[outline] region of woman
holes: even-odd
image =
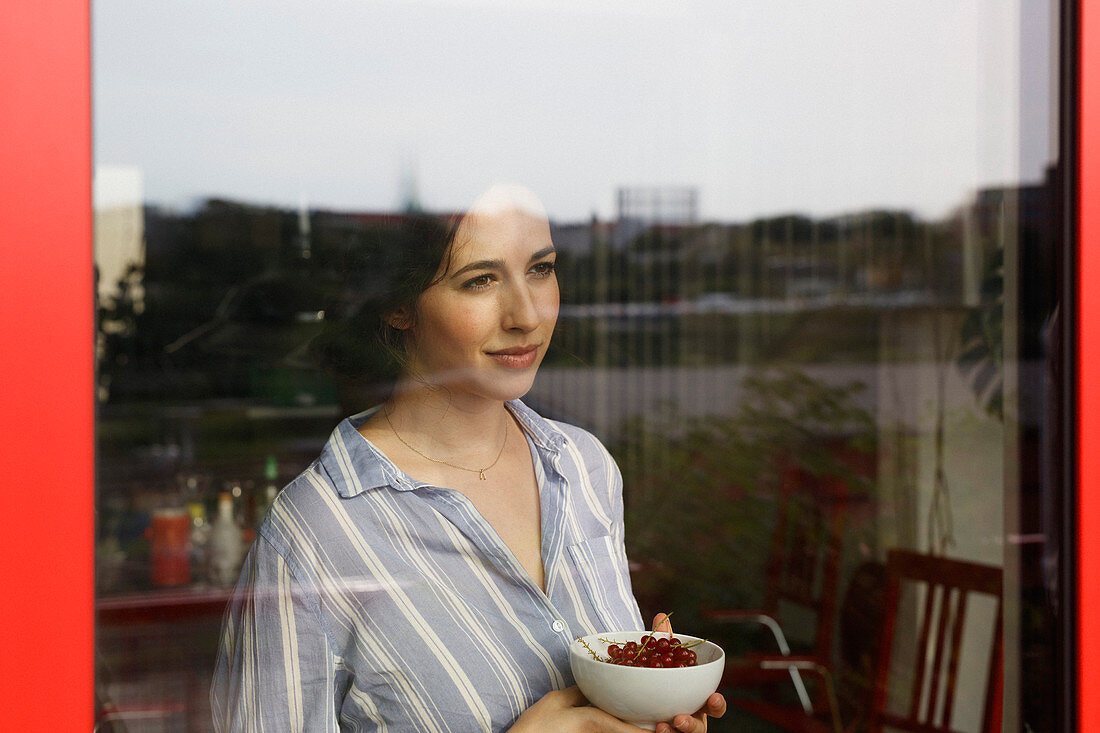
[[[375,269],[390,272],[392,283],[364,319],[400,365],[394,389],[383,404],[340,423],[317,461],[281,493],[260,530],[246,563],[235,601],[227,612],[211,698],[218,730],[559,731],[637,731],[633,727],[589,706],[571,682],[566,650],[573,637],[602,630],[642,628],[623,549],[621,480],[614,462],[596,438],[581,429],[543,419],[518,400],[529,390],[550,341],[559,309],[554,252],[546,216],[537,200],[522,188],[496,187],[483,195],[457,225],[444,230],[422,220]],[[707,714],[722,715],[726,704],[717,693],[696,716],[681,716],[658,730],[705,731]]]

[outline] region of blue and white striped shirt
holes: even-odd
[[[370,412],[344,420],[334,431],[319,458],[281,493],[259,530],[225,620],[211,694],[215,728],[220,731],[502,731],[546,692],[573,684],[566,652],[573,637],[606,630],[643,628],[629,578],[623,540],[621,478],[613,459],[595,437],[579,428],[543,419],[517,400],[507,404],[525,433],[532,453],[540,495],[545,593],[468,499],[458,491],[415,482],[356,431]]]

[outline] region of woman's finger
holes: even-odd
[[[698,712],[691,716],[685,715],[679,715],[674,718],[671,725],[664,723],[658,725],[657,731],[667,733],[704,733],[707,729],[707,716],[718,718],[723,716],[726,711],[727,705],[723,696],[718,693],[713,693]]]
[[[706,733],[707,729],[706,716],[702,715],[691,716],[684,714],[675,717],[671,723],[659,723],[656,729],[657,733]]]
[[[588,705],[588,700],[576,685],[559,690],[552,694],[558,697],[558,701],[562,706],[577,707]]]
[[[655,632],[666,632],[670,634],[672,633],[672,629],[669,617],[669,615],[664,613],[659,613],[653,618],[652,630]]]

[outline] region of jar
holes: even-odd
[[[191,583],[191,516],[185,508],[161,508],[153,511],[150,528],[147,533],[150,542],[151,554],[150,578],[153,585],[163,587],[185,585]]]

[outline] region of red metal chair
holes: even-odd
[[[877,666],[868,716],[868,729],[873,733],[887,729],[931,733],[956,733],[953,724],[961,654],[971,599],[975,596],[991,597],[993,620],[991,626],[987,672],[983,679],[981,733],[992,733],[1001,731],[1003,687],[1003,638],[1002,569],[992,566],[895,549],[888,552],[886,568],[887,584]],[[900,638],[905,649],[912,652],[911,674],[901,679],[902,687],[908,686],[908,697],[901,711],[888,707],[888,697],[897,694],[896,664],[892,664]],[[900,637],[900,619],[906,619],[915,612],[916,635]],[[923,588],[923,600],[919,591],[913,603],[901,603],[905,587]]]
[[[791,731],[839,730],[839,719],[830,670],[836,614],[838,580],[846,517],[853,501],[859,500],[842,481],[818,478],[799,467],[784,471],[779,494],[778,512],[767,564],[764,602],[760,609],[716,609],[702,612],[705,619],[721,622],[759,623],[770,631],[777,650],[728,658],[721,686],[730,704]],[[815,621],[809,648],[796,654],[789,642],[780,619],[783,609],[814,615]],[[772,696],[746,696],[748,689],[765,690],[792,685],[798,701],[794,706]],[[807,686],[808,677],[817,679]]]

